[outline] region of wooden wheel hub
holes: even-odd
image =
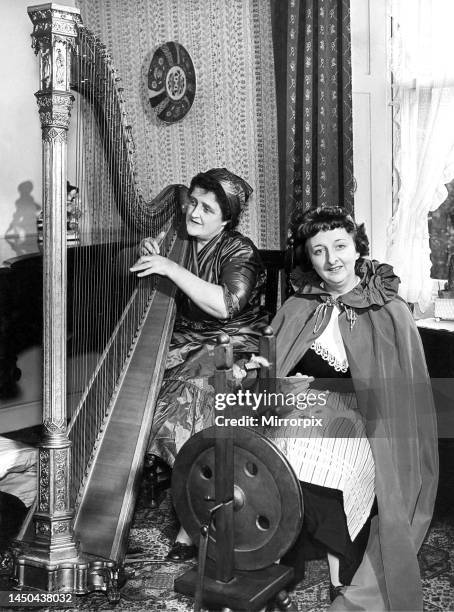
[[[261,569],[269,566],[281,558],[294,542],[301,528],[303,512],[302,496],[298,481],[286,458],[269,440],[251,429],[236,428],[233,435],[234,455],[233,465],[234,475],[233,501],[234,507],[234,552],[235,568],[241,570]],[[227,434],[218,427],[212,427],[191,437],[179,452],[174,466],[172,480],[172,494],[177,513],[183,526],[196,543],[199,538],[201,526],[209,523],[210,511],[220,500],[215,500],[215,437]],[[208,557],[215,559],[216,521],[214,517],[208,545]]]

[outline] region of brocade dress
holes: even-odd
[[[214,238],[198,252],[193,240],[187,268],[201,279],[223,287],[228,316],[226,320],[219,320],[205,313],[183,293],[179,295],[177,303],[177,315],[166,364],[166,369],[156,408],[147,452],[159,456],[169,465],[173,465],[176,455],[186,440],[197,432],[213,424],[214,391],[210,379],[214,373],[214,352],[217,336],[223,332],[228,333],[234,352],[234,359],[247,358],[258,349],[259,338],[268,321],[261,308],[261,298],[265,285],[265,273],[258,251],[251,240],[232,230],[226,230]]]

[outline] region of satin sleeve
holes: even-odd
[[[219,283],[223,288],[225,302],[229,319],[236,316],[243,310],[250,300],[257,283],[258,275],[261,273],[262,267],[258,254],[248,245],[244,245],[233,254],[223,263],[220,276]]]

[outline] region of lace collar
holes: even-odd
[[[311,348],[334,368],[335,371],[347,373],[348,367],[348,361],[339,326],[338,318],[340,310],[338,306],[334,305],[327,325],[318,338],[312,343]]]

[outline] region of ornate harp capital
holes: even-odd
[[[36,54],[40,53],[40,91],[69,91],[71,63],[71,52],[74,50],[78,33],[78,27],[81,23],[80,13],[77,9],[50,3],[28,8],[28,14],[33,24],[32,45]]]
[[[72,106],[75,98],[69,93],[52,91],[46,92],[41,90],[35,94],[37,99],[41,126],[43,130],[43,138],[46,140],[52,139],[54,134],[61,133],[62,131],[67,132],[69,126]]]

